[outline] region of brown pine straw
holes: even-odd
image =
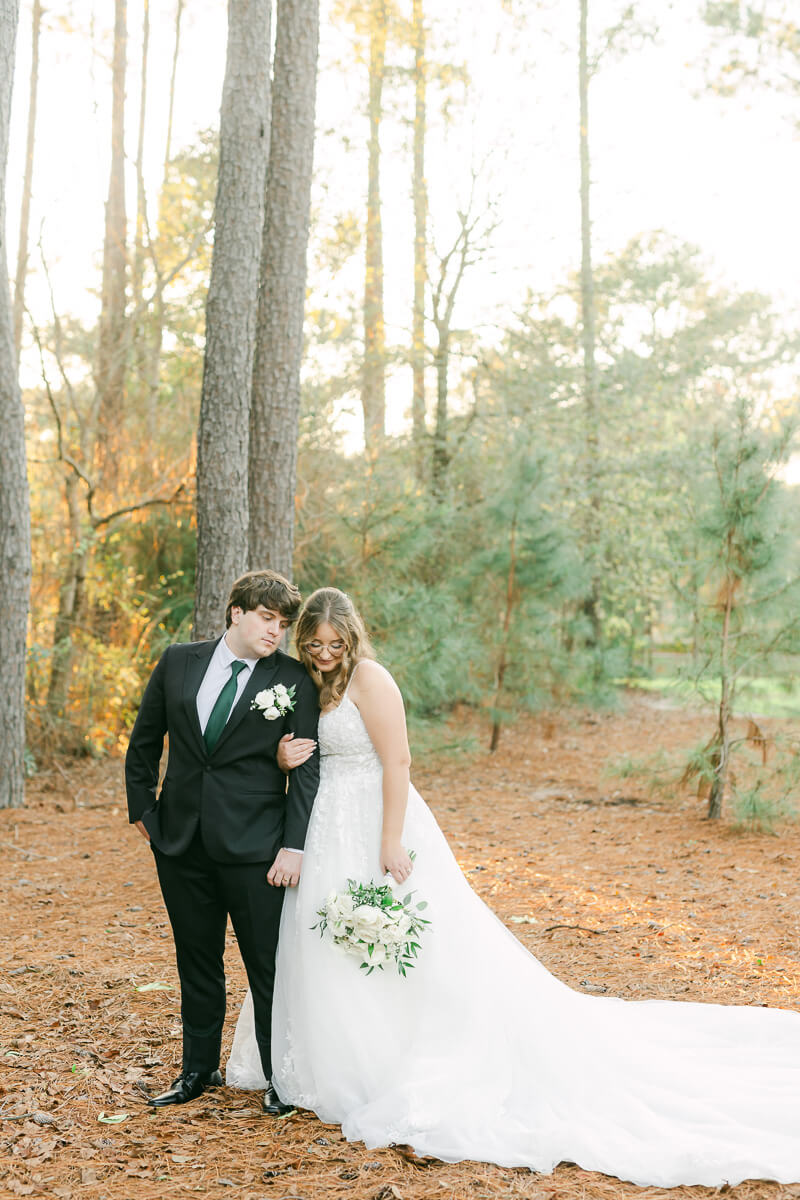
[[[278,1122],[259,1115],[257,1094],[222,1088],[180,1108],[153,1113],[144,1105],[143,1090],[160,1091],[177,1073],[181,1042],[172,945],[148,850],[125,822],[120,762],[64,763],[32,780],[27,809],[0,812],[3,912],[0,934],[0,1197],[38,1196],[72,1200],[162,1200],[166,1197],[235,1197],[239,1200],[479,1200],[522,1196],[534,1200],[592,1200],[707,1197],[721,1193],[710,1188],[643,1189],[567,1165],[546,1176],[482,1164],[424,1162],[400,1148],[368,1150],[304,1112]],[[656,997],[799,1007],[798,916],[800,909],[800,829],[786,825],[777,837],[736,833],[729,822],[714,827],[702,819],[703,802],[674,790],[652,799],[644,784],[602,775],[603,764],[630,755],[697,745],[708,734],[708,718],[632,698],[624,713],[599,716],[572,711],[526,718],[504,733],[498,752],[432,756],[415,767],[414,780],[429,800],[473,886],[545,965],[575,988],[633,998]],[[800,1198],[800,1187],[752,1181],[726,1191],[740,1200]],[[227,957],[231,1001],[226,1046],[246,983],[233,943]],[[488,724],[467,712],[452,723],[454,736],[469,727],[486,746]],[[103,1114],[128,1114],[120,1124],[102,1124]],[[158,980],[171,990],[135,990]],[[759,722],[770,734],[778,723]]]

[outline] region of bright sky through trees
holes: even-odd
[[[617,248],[637,231],[661,228],[702,247],[717,274],[734,287],[766,290],[786,312],[800,305],[796,200],[800,175],[800,151],[788,98],[762,92],[721,100],[706,90],[700,64],[709,41],[694,0],[678,0],[668,9],[649,0],[639,10],[663,25],[658,43],[603,67],[592,84],[593,214],[597,256]],[[496,205],[499,220],[492,251],[464,282],[459,323],[490,326],[510,313],[528,290],[545,291],[562,281],[578,262],[577,90],[575,53],[577,5],[519,6],[525,17],[510,17],[501,6],[439,0],[429,9],[435,30],[430,54],[468,67],[473,82],[467,92],[455,85],[450,128],[435,113],[427,156],[433,235],[443,245],[450,240],[455,209],[465,199],[472,164],[485,164],[480,186]],[[102,216],[108,171],[110,9],[98,0],[60,0],[48,9],[43,42],[32,222],[32,241],[41,234],[60,310],[91,318],[96,309]],[[364,68],[354,64],[350,34],[331,24],[329,5],[323,5],[314,216],[323,229],[344,211],[360,212],[365,164]],[[409,81],[396,79],[388,90],[383,169],[387,336],[409,328],[412,284],[411,129],[400,121],[412,115],[413,97]],[[188,145],[199,131],[217,125],[224,62],[225,7],[214,0],[197,0],[185,10],[172,148]],[[147,148],[151,203],[160,180],[173,30],[173,5],[152,6]],[[31,4],[22,5],[9,170],[8,233],[12,262],[15,251],[24,147]],[[134,155],[142,4],[129,0],[128,159]],[[34,243],[27,301],[39,320],[47,320],[47,297]],[[359,267],[338,282],[357,291]],[[37,368],[32,357],[23,371],[23,384]],[[596,6],[603,20],[611,14],[606,1]],[[406,48],[389,54],[410,64]]]

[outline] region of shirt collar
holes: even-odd
[[[224,635],[220,641],[218,651],[222,664],[227,668],[234,661],[244,662],[251,672],[259,660],[256,658],[238,658],[231,650]]]

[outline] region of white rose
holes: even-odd
[[[270,706],[274,703],[274,697],[272,689],[267,690],[265,689],[256,694],[255,698],[255,702],[259,707],[266,708]]]
[[[278,708],[274,706],[266,708],[264,712],[265,719],[270,720],[277,719],[281,714]]]
[[[288,698],[288,692],[285,686],[279,683],[273,689],[276,695],[282,698]]]
[[[338,897],[338,907],[342,915],[351,916],[354,911],[354,906],[352,898],[347,892]]]
[[[381,915],[378,910],[370,906],[359,906],[354,911],[350,919],[356,934],[363,937],[370,942],[375,940],[378,931],[381,927]]]
[[[382,914],[379,910],[371,905],[361,905],[354,909],[353,916],[355,921],[369,928],[374,928],[378,924]]]

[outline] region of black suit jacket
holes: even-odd
[[[211,755],[205,747],[196,707],[197,694],[217,641],[172,645],[163,653],[147,685],[131,736],[125,764],[126,785],[130,823],[142,820],[156,848],[170,856],[186,851],[198,827],[209,855],[219,863],[270,861],[282,845],[302,849],[319,779],[318,749],[306,763],[290,772],[288,784],[275,759],[279,740],[286,732],[316,739],[319,710],[317,689],[301,664],[280,650],[258,661]],[[295,688],[293,712],[269,721],[250,705],[256,693],[279,682]],[[166,734],[168,738],[168,763],[161,790],[157,795],[159,767]]]

